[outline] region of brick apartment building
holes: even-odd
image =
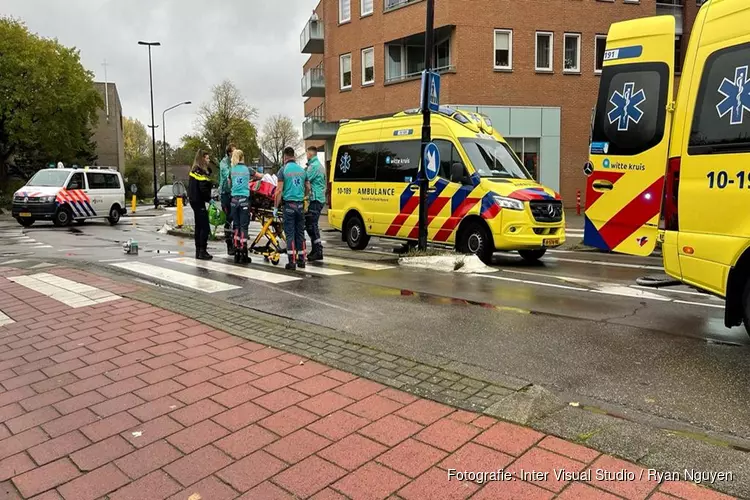
[[[677,28],[675,51],[678,68],[701,0],[435,0],[435,65],[442,74],[440,103],[486,113],[536,178],[549,187],[560,191],[570,207],[578,189],[585,193],[582,167],[587,159],[591,117],[595,103],[607,32],[613,22],[661,14],[675,15]],[[306,99],[303,137],[308,143],[324,147],[329,160],[339,120],[380,116],[419,106],[420,73],[424,68],[424,33],[426,6],[425,0],[321,0],[300,35],[301,52],[311,55],[303,67],[302,94]]]
[[[96,152],[98,157],[95,164],[99,166],[113,167],[122,172],[125,162],[123,128],[123,117],[121,103],[115,83],[94,82],[95,87],[100,94],[105,105],[98,112],[98,122],[92,138],[97,144]]]

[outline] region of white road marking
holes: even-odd
[[[15,264],[25,262],[27,261],[23,259],[13,259],[15,260],[10,260],[0,263],[0,265],[4,266],[6,265]]]
[[[2,327],[10,324],[15,323],[15,321],[1,311],[0,312],[0,327]]]
[[[247,267],[234,266],[211,261],[203,261],[187,258],[173,258],[166,261],[205,269],[249,279],[254,280],[277,284],[301,280],[302,278],[279,274],[271,273]]]
[[[97,261],[101,263],[106,263],[123,262],[127,261],[127,259],[106,259],[102,260]]]
[[[395,266],[371,262],[333,257],[324,257],[323,263],[333,264],[348,267],[352,267],[375,271],[391,269],[395,268]]]
[[[30,269],[38,269],[51,267],[55,267],[55,264],[53,264],[44,262],[42,263],[41,263],[31,267]]]
[[[706,298],[712,300],[720,301],[724,302],[723,299],[710,294],[700,292],[692,291],[685,290],[675,289],[671,287],[649,287],[638,285],[632,285],[633,288],[636,288],[650,290],[662,290],[666,292],[697,296]]]
[[[725,305],[711,304],[707,304],[698,302],[688,301],[678,300],[674,300],[675,303],[677,303],[689,305],[697,305],[707,307],[722,309],[724,309]]]
[[[78,308],[97,304],[119,299],[120,297],[110,292],[87,285],[46,273],[40,273],[38,274],[13,277],[7,278],[11,281],[63,303],[74,308]]]
[[[663,267],[637,264],[632,264],[609,262],[605,261],[585,260],[564,258],[558,257],[546,257],[544,261],[561,262],[565,262],[581,264],[599,265],[602,266],[618,267],[636,269],[643,269],[663,271]]]
[[[582,283],[588,282],[596,288],[586,288],[529,280],[482,274],[477,274],[477,276],[503,281],[561,289],[607,295],[622,296],[626,297],[676,303],[714,308],[723,308],[723,305],[711,304],[699,302],[684,301],[663,296],[626,286],[610,284],[601,284],[580,278],[556,277],[557,278]],[[554,277],[550,275],[541,275],[547,277]]]
[[[177,271],[139,262],[131,261],[120,263],[114,263],[112,266],[144,276],[200,291],[208,293],[213,293],[239,289],[241,287]]]

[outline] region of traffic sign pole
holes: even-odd
[[[434,0],[427,0],[426,11],[425,52],[425,76],[422,88],[422,97],[421,95],[423,119],[421,153],[421,171],[419,177],[419,230],[418,249],[426,250],[428,237],[427,214],[427,192],[429,183],[426,169],[425,154],[427,146],[431,141],[430,98],[430,91],[432,84],[432,58],[434,50]]]

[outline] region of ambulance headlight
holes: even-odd
[[[517,200],[505,197],[498,195],[494,195],[494,199],[498,204],[501,208],[513,210],[524,210],[524,205],[522,201]]]

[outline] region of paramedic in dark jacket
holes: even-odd
[[[211,260],[213,257],[209,254],[207,250],[210,228],[207,208],[205,204],[211,201],[211,195],[212,185],[210,177],[211,173],[209,166],[209,156],[207,152],[199,150],[195,158],[193,166],[189,175],[189,197],[191,208],[193,209],[195,220],[195,237],[196,259],[203,260]]]

